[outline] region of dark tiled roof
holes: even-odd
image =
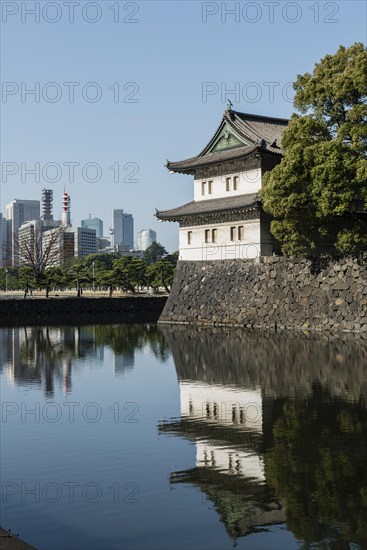
[[[258,147],[255,145],[240,147],[232,149],[215,152],[208,155],[194,157],[187,159],[183,161],[168,163],[167,166],[170,170],[174,171],[187,168],[190,169],[209,164],[218,163],[228,160],[230,160],[248,156],[257,151]]]
[[[252,193],[254,194],[240,195],[222,198],[198,201],[193,201],[180,207],[169,210],[161,211],[156,210],[156,217],[162,220],[173,221],[177,221],[188,216],[197,215],[215,212],[230,211],[235,211],[258,206],[258,193]]]
[[[190,170],[202,165],[207,164],[217,163],[234,158],[238,158],[252,153],[256,150],[267,153],[281,155],[281,141],[282,133],[289,123],[288,119],[262,116],[226,110],[220,123],[214,135],[204,149],[196,156],[182,161],[172,162],[167,161],[167,168],[172,171],[177,172],[190,173]],[[251,145],[218,152],[208,153],[223,129],[226,124],[233,129],[237,135],[243,138],[246,142],[250,142]]]

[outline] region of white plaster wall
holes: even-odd
[[[260,220],[245,220],[222,224],[217,224],[180,228],[179,233],[179,260],[193,260],[197,261],[214,260],[255,258],[260,256]],[[237,240],[232,242],[230,239],[230,228],[239,226],[244,225],[244,238],[241,242]],[[213,228],[217,228],[217,236],[216,243],[205,243],[205,230],[209,228],[210,234]],[[188,231],[192,231],[191,240],[191,244],[189,244],[187,239]]]
[[[262,434],[262,398],[260,389],[250,390],[237,390],[230,387],[226,387],[198,382],[180,382],[180,391],[181,415],[206,421],[209,423],[219,424],[240,429],[250,429]]]
[[[246,452],[238,449],[225,447],[221,447],[204,442],[196,442],[196,466],[201,467],[210,467],[224,471],[228,474],[238,475],[242,477],[253,478],[260,482],[265,482],[264,465],[262,457],[255,453]]]
[[[194,200],[198,201],[233,196],[243,194],[257,193],[261,188],[261,168],[239,172],[230,173],[214,177],[203,179],[198,179],[194,180]],[[238,189],[235,191],[226,191],[226,177],[239,176],[238,185]],[[208,194],[202,195],[202,182],[212,180],[212,194]],[[206,190],[208,190],[208,183],[206,186]]]

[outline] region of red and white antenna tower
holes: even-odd
[[[62,197],[62,225],[69,226],[71,226],[71,213],[70,215],[71,209],[71,201],[70,196],[65,190],[64,193]]]

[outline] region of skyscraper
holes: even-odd
[[[83,228],[87,228],[92,229],[96,231],[96,237],[99,238],[103,238],[103,221],[99,218],[95,217],[93,218],[89,217],[88,219],[81,220],[81,227]]]
[[[0,266],[1,266],[5,265],[6,261],[7,238],[7,229],[6,220],[0,212]]]
[[[145,250],[155,241],[157,241],[157,236],[156,232],[151,229],[142,229],[138,234],[138,250],[144,251]]]
[[[123,223],[123,246],[128,250],[133,250],[134,248],[134,223],[133,216],[130,214],[124,214]]]
[[[113,242],[116,249],[123,251],[132,250],[134,247],[134,224],[133,215],[126,213],[121,209],[113,209]]]
[[[113,212],[113,223],[112,225],[113,243],[115,246],[122,245],[123,243],[123,216],[124,214],[122,209],[114,209]]]
[[[17,249],[18,230],[26,221],[39,220],[40,218],[40,201],[34,200],[27,200],[15,199],[7,205],[7,223],[8,261],[13,265],[17,264],[16,258],[17,252],[16,247]]]

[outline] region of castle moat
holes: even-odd
[[[274,332],[218,327],[193,327],[147,323],[75,326],[44,326],[0,328],[1,448],[1,525],[39,550],[122,550],[190,550],[257,549],[340,548],[361,549],[367,547],[367,341],[363,335],[344,333],[327,335],[290,331]]]

